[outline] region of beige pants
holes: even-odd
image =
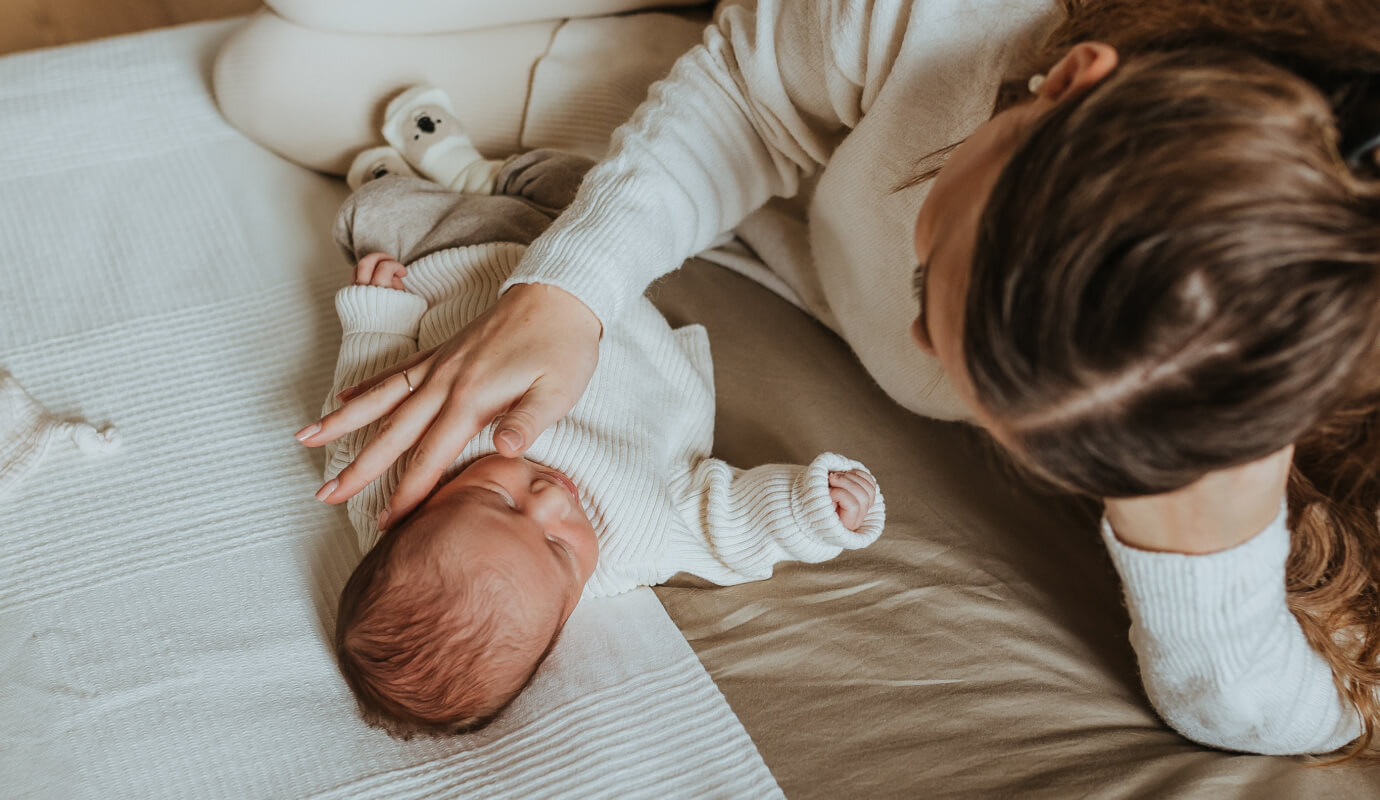
[[[490,159],[537,147],[556,147],[598,158],[610,134],[644,99],[648,85],[664,75],[676,58],[700,40],[708,9],[701,7],[676,14],[648,13],[568,19],[666,5],[696,5],[698,0],[270,0],[270,8],[259,12],[229,38],[217,55],[213,75],[214,90],[223,115],[246,135],[296,163],[329,173],[343,174],[355,152],[383,142],[379,131],[386,102],[405,87],[426,82],[446,90],[480,151]]]

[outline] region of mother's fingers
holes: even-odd
[[[407,450],[422,439],[445,400],[445,391],[435,392],[418,392],[401,404],[383,423],[350,463],[335,478],[336,486],[327,494],[318,498],[331,503],[338,503],[349,499],[387,470]],[[392,382],[383,384],[379,388],[391,387]]]
[[[514,406],[500,417],[494,438],[495,448],[505,457],[514,458],[522,455],[545,430],[553,425],[572,409],[578,401],[578,395],[552,387],[549,381],[539,380],[534,383]]]
[[[419,387],[419,378],[424,378],[430,368],[429,360],[437,349],[433,347],[418,352],[399,362],[374,374],[369,378],[339,393],[336,397],[342,402],[346,402],[393,376],[399,374],[405,370],[409,373],[414,388]],[[421,374],[411,368],[424,362],[428,362]]]
[[[313,447],[325,444],[396,411],[412,396],[425,374],[425,366],[418,364],[389,375],[362,394],[356,395],[315,424],[299,431],[296,436],[303,444]]]
[[[475,436],[493,417],[492,413],[476,413],[465,406],[470,404],[452,400],[442,407],[429,428],[415,445],[407,459],[402,475],[390,498],[385,517],[380,517],[379,528],[386,528],[390,521],[397,521],[410,512],[427,497],[447,469]]]

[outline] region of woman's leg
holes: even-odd
[[[555,19],[601,16],[637,10],[702,5],[704,0],[267,0],[266,5],[283,18],[313,29],[346,33],[383,34],[431,34]]]
[[[291,160],[317,170],[343,175],[356,152],[381,142],[382,114],[389,99],[411,84],[432,84],[445,90],[479,151],[489,159],[536,147],[555,147],[597,158],[611,133],[642,101],[649,85],[667,72],[676,58],[700,40],[703,26],[700,21],[657,13],[534,23],[426,36],[371,36],[324,32],[302,27],[269,12],[260,12],[226,42],[216,59],[213,83],[223,115],[245,134]]]

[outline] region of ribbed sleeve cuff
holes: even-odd
[[[857,531],[851,531],[842,524],[835,509],[828,480],[830,472],[863,471],[877,484],[875,476],[861,463],[834,453],[824,453],[817,457],[799,474],[793,487],[792,512],[797,525],[803,530],[810,532],[821,541],[829,545],[846,549],[857,549],[871,544],[880,536],[885,524],[885,502],[879,486],[862,524]]]
[[[1286,511],[1284,507],[1265,530],[1238,546],[1212,554],[1192,555],[1141,550],[1121,543],[1104,517],[1101,533],[1122,580],[1133,620],[1159,643],[1161,650],[1171,650],[1179,643],[1200,648],[1209,642],[1230,671],[1247,667],[1253,653],[1233,651],[1232,644],[1251,640],[1241,637],[1243,626],[1256,624],[1260,617],[1285,608],[1285,563],[1289,550],[1289,532],[1286,525]]]
[[[353,285],[341,289],[336,296],[336,309],[345,333],[381,333],[416,337],[419,323],[427,308],[426,300],[414,294],[382,287]]]
[[[640,295],[652,279],[678,266],[681,259],[655,244],[658,238],[630,225],[629,221],[656,217],[639,208],[651,199],[652,189],[628,176],[614,176],[592,188],[590,197],[583,196],[544,234],[533,242],[511,277],[502,285],[501,292],[519,283],[539,283],[558,287],[572,294],[592,310],[607,330],[615,322],[630,299]]]
[[[1331,751],[1354,738],[1360,729],[1356,712],[1340,700],[1327,662],[1310,646],[1288,607],[1285,586],[1285,566],[1291,542],[1284,508],[1265,530],[1234,548],[1204,556],[1144,551],[1122,544],[1104,519],[1102,534],[1123,582],[1133,625],[1131,633],[1148,695],[1165,720],[1187,737],[1212,746],[1255,753],[1284,754]]]

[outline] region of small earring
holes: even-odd
[[[1032,94],[1038,94],[1041,87],[1044,83],[1046,79],[1046,75],[1037,73],[1031,76],[1028,81],[1027,86],[1029,90]]]

